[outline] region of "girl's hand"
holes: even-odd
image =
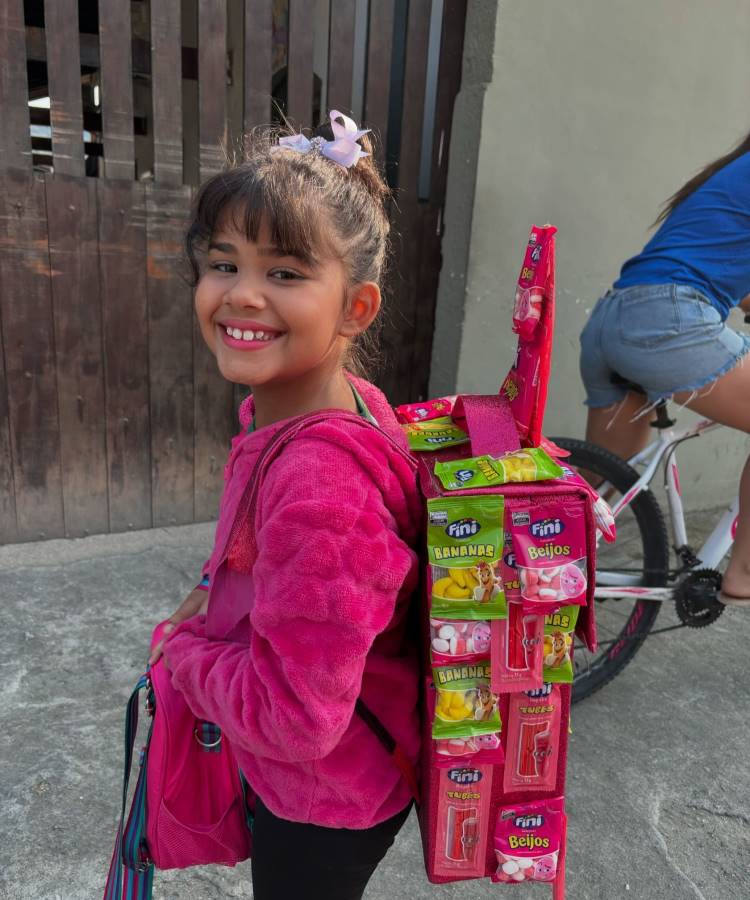
[[[196,615],[205,614],[208,604],[209,594],[206,590],[195,588],[186,598],[173,615],[169,617],[168,622],[163,631],[164,637],[153,649],[148,661],[150,665],[155,664],[162,654],[165,639],[175,628],[179,624]]]

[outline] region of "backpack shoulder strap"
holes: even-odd
[[[360,696],[355,703],[355,711],[374,734],[392,758],[394,763],[401,773],[405,780],[415,801],[419,804],[420,800],[419,782],[416,771],[403,750],[383,724],[364,702]]]

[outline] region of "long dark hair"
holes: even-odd
[[[713,175],[727,165],[744,154],[750,151],[750,133],[736,145],[736,147],[723,156],[708,164],[688,181],[670,197],[665,202],[660,213],[654,222],[653,227],[662,223],[675,209],[679,205],[707,181]]]

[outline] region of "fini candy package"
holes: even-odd
[[[455,619],[487,620],[501,618],[507,614],[500,570],[503,545],[503,498],[499,495],[430,498],[427,502],[428,520],[428,553],[431,577],[431,616]]]
[[[504,761],[504,754],[500,732],[482,735],[478,735],[467,738],[458,738],[442,739],[434,741],[435,757],[434,764],[439,767],[450,766],[455,766],[460,758],[461,765],[478,764],[499,765]]]
[[[434,471],[444,488],[449,491],[477,488],[492,487],[498,484],[538,481],[559,478],[564,470],[541,448],[529,448],[522,450],[518,450],[498,458],[487,455],[454,461],[436,463]]]
[[[521,598],[525,610],[548,614],[565,605],[586,605],[586,525],[584,504],[580,502],[552,501],[545,504],[513,509],[511,513],[511,531],[516,564],[519,576]]]
[[[554,325],[555,290],[554,285],[554,237],[556,230],[552,225],[540,227],[532,226],[520,275],[517,284],[512,327],[519,336],[515,361],[502,386],[502,391],[510,403],[520,439],[524,446],[539,446],[548,388]]]
[[[544,620],[542,615],[524,613],[522,602],[511,600],[507,603],[508,614],[507,619],[491,622],[491,690],[496,693],[537,689],[543,684],[543,663],[542,659]]]
[[[559,686],[546,683],[538,689],[511,695],[509,700],[506,754],[503,779],[503,788],[506,793],[525,791],[553,791],[556,785],[561,723],[561,699]]]
[[[499,809],[494,836],[494,846],[498,867],[491,879],[495,882],[510,883],[527,881],[550,882],[555,879],[563,847],[565,818],[563,797],[504,806]]]
[[[489,657],[491,635],[489,622],[439,619],[430,618],[431,658],[434,665],[453,664],[461,662],[480,661]]]
[[[436,694],[432,731],[432,737],[437,740],[445,738],[466,738],[478,735],[495,733],[501,730],[501,722],[498,707],[498,697],[490,690],[490,665],[488,660],[480,663],[433,667],[433,678]]]
[[[450,417],[456,399],[455,395],[448,397],[435,399],[422,402],[401,405],[395,408],[397,420],[401,423],[410,423],[433,420],[439,418]]]
[[[545,616],[543,652],[544,678],[545,682],[564,683],[572,683],[574,679],[574,673],[572,659],[573,633],[577,622],[580,606],[566,606],[554,613]]]
[[[435,847],[433,865],[434,875],[445,876],[482,877],[485,873],[485,851],[489,835],[493,768],[489,765],[457,765],[441,769],[438,784],[438,799]]]
[[[417,452],[430,451],[436,451],[446,447],[453,447],[468,443],[469,439],[467,433],[453,423],[449,417],[435,419],[431,421],[407,423],[401,426],[407,437],[410,450]]]

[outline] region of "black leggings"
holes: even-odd
[[[360,900],[370,878],[390,847],[408,815],[411,804],[391,819],[364,830],[340,829],[289,821],[276,817],[257,797],[253,829],[252,874],[254,900]]]

